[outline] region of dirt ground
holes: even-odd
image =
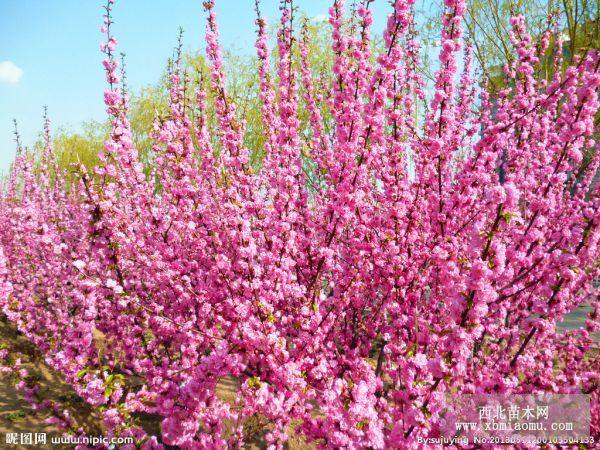
[[[21,392],[14,387],[15,381],[0,375],[0,449],[14,450],[53,449],[69,449],[74,447],[69,445],[50,445],[50,438],[62,435],[62,431],[57,426],[46,423],[50,413],[33,411]],[[92,409],[81,400],[59,374],[50,369],[31,343],[16,331],[13,326],[0,319],[0,348],[8,348],[10,353],[22,358],[23,365],[40,388],[40,396],[45,399],[55,400],[68,407],[77,424],[83,427],[89,436],[98,436],[102,434],[100,418],[94,414]],[[238,385],[234,378],[226,378],[219,383],[217,392],[220,399],[233,403]],[[160,433],[160,424],[154,417],[141,417],[144,429],[151,434]],[[313,449],[314,447],[306,444],[297,436],[291,433],[288,449],[293,450]],[[265,448],[259,438],[247,445],[248,450]],[[41,436],[45,432],[46,444],[41,444]],[[257,424],[249,423],[247,427],[254,428]],[[32,444],[21,444],[18,442],[28,442],[29,438]]]
[[[49,445],[52,436],[59,436],[63,433],[58,427],[47,423],[46,419],[50,416],[49,412],[37,412],[32,410],[28,402],[24,400],[23,394],[14,387],[15,381],[4,375],[0,380],[0,448],[5,449],[70,448],[69,446]],[[31,378],[35,380],[40,389],[40,397],[57,401],[66,406],[71,410],[76,421],[92,434],[100,434],[99,420],[87,406],[61,378],[58,374],[48,368],[41,356],[31,344],[10,325],[0,319],[0,348],[8,348],[10,353],[21,358],[23,362],[23,367],[27,369]],[[47,445],[42,444],[42,436],[45,432]]]

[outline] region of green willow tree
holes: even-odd
[[[154,85],[147,86],[138,92],[130,92],[130,119],[135,143],[147,168],[152,167],[153,153],[151,135],[155,122],[166,120],[168,113],[168,74],[173,61],[180,57],[186,76],[187,92],[190,106],[196,103],[191,97],[194,85],[202,83],[209,96],[216,95],[211,91],[209,79],[209,69],[203,56],[199,54],[181,54],[181,34],[179,44],[161,79]],[[225,52],[224,57],[226,66],[229,96],[237,106],[238,120],[243,121],[247,129],[245,145],[251,150],[252,165],[256,167],[261,164],[264,148],[264,138],[258,88],[258,63],[254,55],[245,55],[230,50]],[[54,144],[60,165],[66,169],[75,165],[82,162],[90,171],[98,163],[98,156],[109,133],[109,126],[107,122],[90,121],[82,124],[79,131],[59,130],[55,131]],[[327,23],[312,21],[303,16],[297,23],[308,35],[311,50],[310,54],[311,64],[315,72],[323,75],[319,81],[325,87],[330,81],[325,76],[333,60]],[[203,115],[210,129],[216,125],[216,114],[210,109],[215,102],[207,101],[208,109]],[[189,107],[188,113],[192,121],[197,121],[199,112]],[[306,111],[301,111],[300,119],[308,125],[308,115]],[[324,110],[326,125],[329,118]],[[294,64],[299,64],[297,53]],[[215,140],[214,144],[217,149],[219,144]],[[35,147],[42,146],[41,140]]]

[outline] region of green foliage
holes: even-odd
[[[90,168],[94,166],[98,163],[98,154],[102,147],[104,141],[108,136],[108,128],[107,124],[96,122],[84,122],[80,132],[75,133],[63,130],[59,130],[55,135],[54,140],[54,145],[57,156],[58,162],[61,167],[69,169],[74,165],[80,163]]]
[[[224,57],[229,99],[236,105],[238,118],[246,126],[245,144],[250,150],[251,162],[254,167],[259,167],[264,156],[264,132],[258,88],[258,61],[254,55],[246,55],[229,50],[225,52]],[[169,118],[168,99],[168,68],[157,83],[131,94],[129,116],[135,144],[146,167],[150,167],[153,159],[153,152],[151,135],[155,121],[162,122]],[[93,174],[92,168],[98,163],[98,156],[109,133],[110,125],[106,122],[88,122],[83,124],[80,131],[59,130],[54,136],[54,145],[58,158],[59,165],[71,174],[70,181],[74,175],[74,167],[81,163]],[[194,124],[199,120],[201,112],[195,108],[196,101],[194,95],[200,84],[207,94],[207,110],[201,114],[210,131],[216,127],[214,104],[215,93],[210,88],[210,70],[204,57],[200,54],[188,54],[182,56],[182,65],[186,78],[186,103],[190,106],[187,113]],[[327,78],[333,59],[331,49],[328,24],[311,22],[305,19],[311,44],[310,61],[317,82],[324,88],[331,81]],[[308,121],[308,113],[302,109],[299,116],[305,125]],[[215,149],[219,152],[219,141],[215,138],[212,143]],[[299,56],[296,48],[294,64],[299,64]],[[327,111],[323,110],[326,124],[329,118]],[[277,83],[275,75],[272,82]]]

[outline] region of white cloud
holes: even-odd
[[[23,74],[23,70],[11,61],[2,61],[0,64],[0,83],[17,84]]]
[[[326,14],[320,14],[311,18],[311,21],[315,23],[326,22],[329,20],[329,16]]]

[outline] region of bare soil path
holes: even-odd
[[[93,411],[58,374],[46,365],[42,356],[28,340],[15,329],[13,325],[0,318],[0,349],[6,348],[13,357],[21,358],[23,367],[29,371],[28,380],[34,381],[39,387],[40,398],[56,401],[68,408],[76,423],[83,428],[89,436],[102,436],[101,420]],[[15,388],[16,377],[0,374],[0,450],[72,449],[71,445],[51,445],[51,438],[61,436],[63,432],[57,426],[47,423],[46,419],[52,415],[48,412],[37,412],[32,409],[19,390]],[[234,403],[238,386],[237,379],[225,378],[218,384],[217,393],[222,400]],[[252,429],[259,425],[260,421],[255,424],[248,420],[247,427],[249,432],[257,437],[247,445],[248,450],[267,448],[260,439],[267,429]],[[290,438],[287,448],[291,450],[315,449],[290,431]],[[155,417],[142,418],[144,430],[151,434],[160,434],[160,423]],[[45,435],[46,444],[39,442],[41,435]]]

